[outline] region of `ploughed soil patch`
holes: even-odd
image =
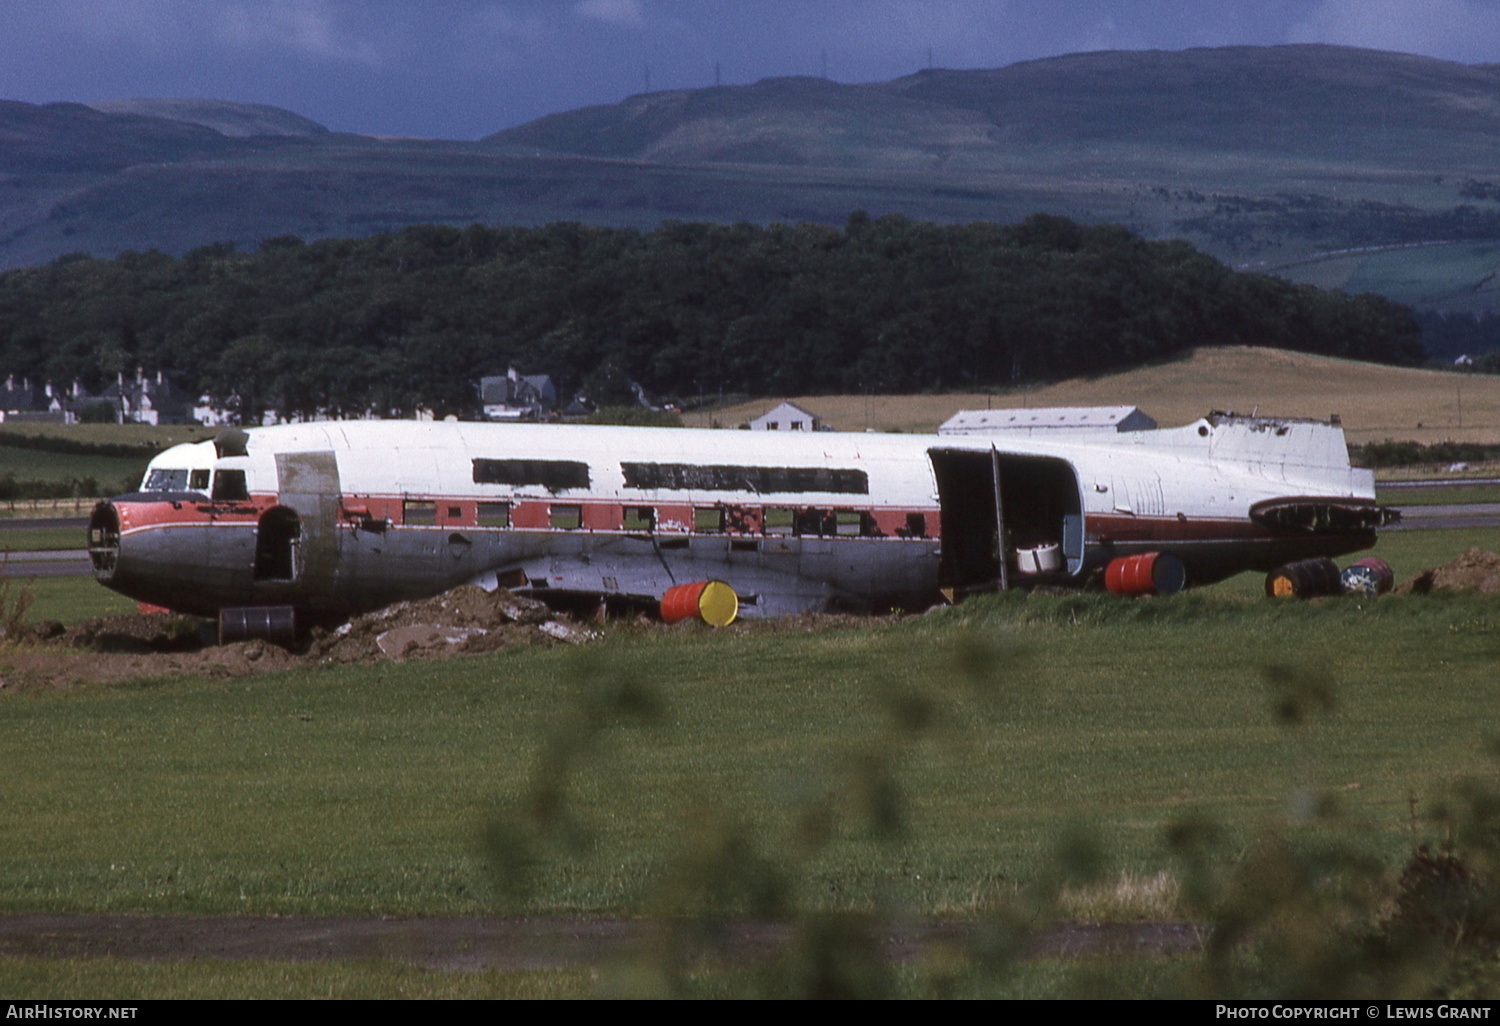
[[[1437,591],[1468,591],[1484,593],[1500,593],[1500,555],[1477,548],[1471,548],[1447,564],[1425,570],[1395,589],[1396,593],[1427,594]]]
[[[85,621],[66,628],[54,621],[27,625],[7,640],[17,643],[0,652],[0,688],[55,687],[187,674],[221,678],[238,677],[320,663],[371,663],[383,660],[436,659],[522,647],[579,644],[598,637],[597,633],[529,598],[465,586],[427,600],[399,603],[354,619],[333,630],[314,629],[295,652],[261,639],[217,645],[215,623],[199,618],[161,614],[118,615]]]

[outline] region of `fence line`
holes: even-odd
[[[20,512],[35,515],[40,514],[45,515],[49,513],[56,515],[67,513],[79,514],[92,511],[94,506],[103,497],[86,497],[77,496],[48,499],[14,499],[2,500],[11,515]]]

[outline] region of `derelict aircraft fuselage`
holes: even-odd
[[[1012,583],[1084,584],[1115,558],[1154,552],[1175,555],[1194,585],[1307,557],[1337,555],[1370,547],[1386,513],[1375,505],[1372,473],[1350,467],[1341,427],[1323,422],[1215,414],[1184,427],[1144,431],[970,435],[761,432],[594,426],[356,421],[225,430],[215,441],[176,446],[153,458],[140,491],[98,504],[90,521],[90,554],[99,581],[132,598],[185,613],[215,617],[226,609],[291,608],[301,624],[329,622],[470,583],[562,598],[590,596],[652,602],[684,581],[724,580],[739,594],[741,616],[775,616],[810,610],[920,608],[951,595]]]

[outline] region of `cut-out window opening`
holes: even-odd
[[[197,469],[190,472],[189,489],[196,491],[208,491],[210,480],[210,471],[206,469]]]
[[[538,485],[553,493],[572,488],[587,488],[591,485],[588,463],[572,461],[486,459],[473,459],[473,483],[521,486]]]
[[[879,532],[873,515],[867,511],[841,509],[769,507],[764,510],[764,535],[793,535],[810,537],[829,536],[877,536]]]
[[[582,505],[552,505],[549,511],[550,526],[554,529],[563,530],[576,530],[582,527]]]
[[[734,491],[764,495],[794,493],[869,494],[868,476],[864,470],[817,467],[771,467],[728,465],[697,465],[621,462],[625,487],[647,490]]]
[[[655,529],[656,521],[656,512],[653,507],[627,506],[622,509],[622,530],[636,532],[644,532],[649,533]]]
[[[506,528],[511,527],[511,503],[498,503],[482,502],[477,504],[477,526],[483,527]]]
[[[403,505],[403,523],[409,526],[432,526],[436,524],[436,505],[434,501],[424,500],[404,500]]]
[[[835,533],[840,536],[859,535],[868,535],[873,533],[873,518],[868,514],[860,511],[840,510],[835,513],[834,521]]]
[[[788,507],[769,507],[764,510],[763,530],[766,535],[789,535],[793,533],[795,519],[793,510]]]
[[[724,529],[724,509],[716,507],[702,508],[694,508],[693,532],[698,533],[721,533]]]

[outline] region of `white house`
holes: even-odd
[[[748,425],[751,430],[786,431],[816,431],[824,429],[821,419],[810,412],[788,401],[782,401],[762,415],[750,421]]]

